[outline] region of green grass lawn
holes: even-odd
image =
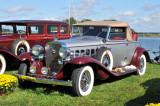
[[[54,87],[50,85],[41,84],[33,83],[29,83],[27,87],[17,87],[12,94],[13,95],[4,95],[0,96],[0,105],[8,105],[12,106],[14,105],[19,106],[23,106],[25,105],[30,106],[35,105],[39,106],[48,105],[59,105],[57,106],[66,105],[70,105],[75,106],[82,105],[89,106],[87,105],[96,106],[124,106],[122,105],[131,106],[143,106],[148,103],[160,103],[160,65],[147,63],[147,69],[145,75],[141,76],[137,76],[135,73],[121,77],[111,77],[107,80],[103,81],[96,81],[92,90],[91,94],[85,97],[74,97],[72,93],[72,89],[70,87],[60,86],[56,86]],[[10,74],[15,71],[7,71],[6,74]]]

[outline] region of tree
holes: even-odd
[[[70,30],[72,27],[72,25],[77,23],[77,21],[72,17],[70,17]],[[69,23],[69,19],[66,19],[62,21],[67,22]]]
[[[83,19],[82,18],[81,23],[84,22],[89,21],[93,21],[90,19]]]
[[[135,33],[135,30],[131,28],[132,33]]]
[[[104,19],[106,20],[102,20],[105,21],[118,21],[115,19]]]

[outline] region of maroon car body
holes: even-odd
[[[0,22],[0,74],[3,74],[6,68],[6,64],[10,65],[13,61],[10,61],[11,59],[15,61],[15,59],[17,59],[21,61],[16,55],[20,55],[20,54],[25,52],[29,52],[30,48],[32,48],[33,45],[38,44],[42,46],[43,47],[45,46],[47,42],[52,41],[54,38],[54,36],[58,38],[59,39],[66,39],[70,38],[69,33],[70,35],[69,27],[68,23],[59,21],[55,21],[39,20],[17,20],[13,21],[8,21]]]

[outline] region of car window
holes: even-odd
[[[29,29],[29,34],[31,35],[44,34],[44,25],[30,25],[29,27],[30,31]]]
[[[60,32],[62,34],[66,34],[67,32],[67,25],[61,25]]]
[[[13,26],[14,25],[1,25],[2,30],[2,34],[13,34],[14,33]]]
[[[112,29],[111,27],[109,39],[116,40],[117,39],[118,40],[122,40],[126,38],[126,28],[124,27],[117,28],[113,27]]]
[[[21,34],[26,34],[26,26],[22,25],[16,25],[16,30],[19,35],[21,31],[23,33]]]
[[[58,32],[58,25],[47,25],[47,34],[55,34],[53,33],[57,34]]]

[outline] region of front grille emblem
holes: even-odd
[[[52,49],[52,53],[55,54],[56,52],[56,50]]]

